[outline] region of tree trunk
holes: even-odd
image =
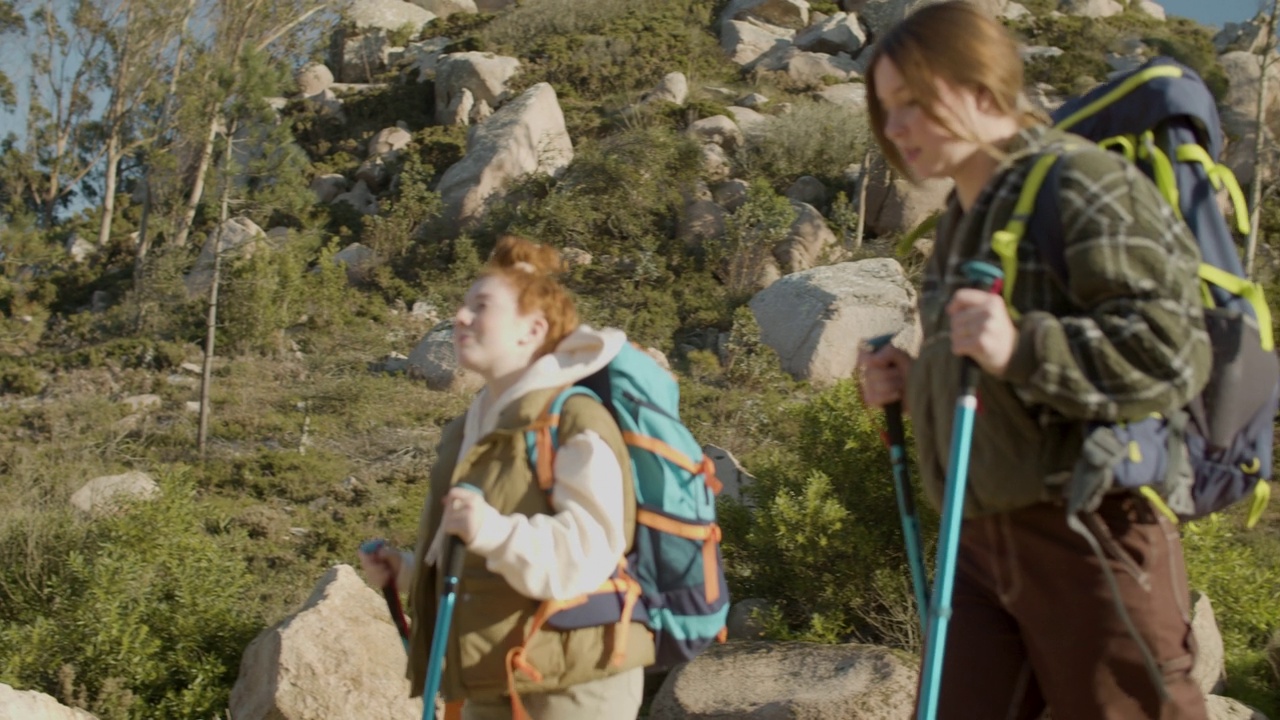
[[[213,112],[208,130],[202,149],[192,189],[174,239],[175,247],[185,247],[200,202],[202,198],[206,175],[212,158],[214,144],[220,123],[220,116],[219,112]]]
[[[1271,54],[1276,45],[1275,36],[1275,27],[1280,0],[1273,0],[1266,27],[1265,35],[1267,39],[1262,49],[1259,62],[1260,74],[1258,92],[1258,100],[1255,116],[1255,141],[1253,150],[1254,170],[1250,202],[1250,225],[1245,254],[1244,267],[1246,277],[1252,278],[1258,240],[1263,188],[1262,172],[1264,165],[1262,159],[1264,142],[1268,70],[1271,64]]]
[[[107,144],[103,202],[97,245],[101,249],[105,248],[109,241],[114,212],[114,201],[116,190],[119,164],[121,159],[119,150],[120,146],[118,134],[112,132]]]
[[[859,188],[857,212],[857,219],[853,245],[854,250],[860,249],[864,241],[866,207],[872,157],[872,153],[869,148],[863,158],[861,176],[859,182]]]
[[[234,127],[229,127],[226,134],[226,145],[222,162],[222,179],[223,183],[220,202],[220,223],[214,240],[212,277],[210,286],[204,361],[202,371],[199,422],[197,445],[198,454],[202,460],[206,457],[208,424],[210,413],[210,394],[213,362],[215,355],[215,348],[221,263],[222,238],[229,214],[229,198],[231,185],[230,166],[232,155],[231,138],[234,132]]]

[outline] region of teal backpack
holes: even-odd
[[[634,620],[642,622],[654,633],[656,666],[664,668],[690,660],[713,642],[724,640],[729,598],[720,549],[721,530],[716,521],[715,495],[721,490],[711,461],[679,417],[679,386],[675,378],[644,351],[627,342],[605,368],[558,393],[526,436],[529,459],[541,488],[551,490],[554,453],[558,447],[558,420],[565,402],[574,395],[587,395],[603,403],[617,422],[630,455],[637,502],[635,536],[631,549],[612,579],[587,597],[544,607],[545,623],[553,628],[566,629],[615,624],[621,629]]]
[[[1280,401],[1280,365],[1274,352],[1271,317],[1261,287],[1246,278],[1231,230],[1217,203],[1216,192],[1226,189],[1234,205],[1238,230],[1248,233],[1247,211],[1240,188],[1228,167],[1217,163],[1224,139],[1213,96],[1195,72],[1168,58],[1155,58],[1132,72],[1123,74],[1060,107],[1053,115],[1055,125],[1125,156],[1149,177],[1196,238],[1202,258],[1199,273],[1206,320],[1214,355],[1210,380],[1200,395],[1179,413],[1091,426],[1068,500],[1074,513],[1114,488],[1140,492],[1174,521],[1199,518],[1251,497],[1254,501],[1246,524],[1256,524],[1270,495],[1274,421]],[[992,245],[1005,270],[1004,298],[1011,299],[1019,254],[1035,253],[1065,285],[1067,273],[1061,225],[1057,219],[1056,192],[1039,193],[1043,186],[1055,187],[1057,155],[1046,154],[1034,160],[1008,226],[993,234]],[[1021,243],[1025,234],[1034,241]]]

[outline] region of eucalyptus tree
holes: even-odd
[[[1254,170],[1250,196],[1250,230],[1247,241],[1244,261],[1246,276],[1252,276],[1259,233],[1263,195],[1264,140],[1266,131],[1267,90],[1269,83],[1269,72],[1276,59],[1277,39],[1276,34],[1277,10],[1280,10],[1280,0],[1271,0],[1270,9],[1266,16],[1262,45],[1257,51],[1259,58],[1259,76],[1255,116],[1254,159]]]
[[[327,3],[310,0],[210,0],[208,22],[209,32],[195,59],[196,70],[184,75],[181,114],[186,130],[197,142],[190,186],[178,220],[173,240],[176,246],[186,246],[203,196],[217,141],[233,119],[261,112],[267,97],[278,91],[285,80],[278,71],[282,64],[267,62],[272,46],[287,39],[309,19],[326,7]]]

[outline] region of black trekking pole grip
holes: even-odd
[[[974,260],[963,263],[961,270],[968,281],[966,287],[977,289],[996,294],[1002,293],[1004,276],[1001,269],[987,262]],[[981,370],[971,358],[965,357],[962,362],[960,381],[960,390],[962,395],[973,395],[976,391],[976,386]]]
[[[462,539],[455,535],[450,535],[448,539],[448,548],[446,570],[444,581],[444,592],[456,591],[466,554],[466,546]]]

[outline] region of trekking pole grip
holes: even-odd
[[[971,260],[961,265],[961,271],[967,279],[967,287],[977,289],[996,294],[1000,294],[1003,288],[1004,275],[1001,269],[990,263],[983,261]],[[961,395],[973,395],[976,390],[977,381],[980,374],[978,366],[972,359],[967,357],[962,361],[961,378]]]

